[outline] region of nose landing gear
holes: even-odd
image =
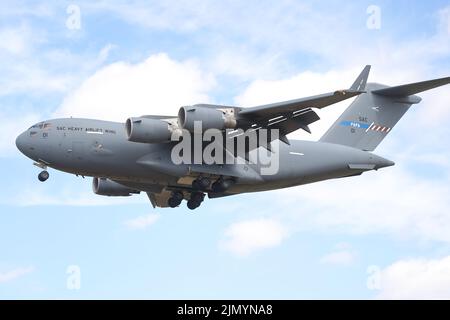
[[[49,174],[47,170],[47,165],[49,164],[43,161],[39,160],[39,161],[33,163],[33,165],[37,166],[38,167],[44,171],[41,171],[38,176],[39,181],[44,182],[49,178]]]
[[[49,174],[48,171],[44,170],[40,172],[38,176],[39,181],[44,182],[49,178]]]

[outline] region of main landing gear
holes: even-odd
[[[198,192],[196,191],[191,193],[189,200],[187,202],[187,207],[192,210],[196,209],[200,206],[204,199],[205,195],[203,192]],[[168,206],[172,208],[178,207],[181,203],[184,198],[184,194],[180,191],[174,191],[171,196],[168,200]]]
[[[203,201],[205,196],[206,195],[202,192],[195,192],[191,193],[191,196],[187,203],[187,207],[191,210],[193,210],[199,207]]]
[[[209,187],[211,183],[211,181],[209,178],[205,177],[199,177],[192,182],[192,186],[194,190],[206,191]]]
[[[211,192],[216,193],[223,193],[235,183],[235,180],[231,178],[225,178],[221,177],[215,181],[213,181],[207,177],[199,177],[192,182],[192,191],[190,191],[190,195],[187,201],[187,207],[191,210],[198,208],[204,200],[205,196],[205,193]],[[174,208],[179,206],[185,197],[183,191],[173,191],[170,198],[168,199],[167,203],[169,207]]]
[[[179,206],[184,198],[184,196],[182,192],[180,191],[174,191],[171,196],[168,200],[168,203],[169,207],[174,208]]]
[[[39,181],[44,182],[49,178],[49,174],[48,171],[44,170],[40,172],[38,176]]]

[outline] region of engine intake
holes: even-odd
[[[132,194],[136,194],[140,193],[140,191],[129,188],[111,180],[104,178],[93,177],[93,192],[98,195],[109,196],[131,196]]]
[[[140,117],[138,118],[128,118],[126,121],[126,130],[127,136],[129,141],[144,143],[162,143],[171,141],[171,132],[169,123],[161,120]]]
[[[228,113],[218,109],[205,107],[195,106],[190,106],[188,107],[180,107],[178,114],[178,122],[180,127],[194,133],[194,122],[201,122],[202,131],[213,128],[221,130],[229,128],[236,128],[236,120],[232,113]]]

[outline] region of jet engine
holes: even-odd
[[[136,194],[140,193],[140,191],[129,188],[111,180],[104,178],[93,177],[93,181],[93,185],[92,183],[94,193],[98,195],[109,196],[131,196],[132,194]]]
[[[178,114],[178,123],[180,127],[194,133],[194,122],[201,122],[202,131],[213,128],[221,130],[229,128],[236,128],[236,120],[232,112],[225,112],[221,110],[213,108],[208,107],[194,106],[189,106],[187,107],[180,107]]]
[[[162,120],[139,117],[140,118],[128,118],[126,121],[126,130],[127,136],[129,141],[145,143],[160,143],[169,142],[171,139],[172,130],[170,128],[170,124]]]

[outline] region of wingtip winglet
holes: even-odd
[[[349,90],[354,91],[361,91],[361,92],[365,90],[366,85],[370,71],[371,67],[371,65],[366,65],[362,71],[356,79],[352,85]]]

